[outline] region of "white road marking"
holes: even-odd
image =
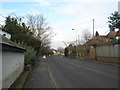
[[[56,82],[51,73],[49,68],[48,67],[48,72],[51,79],[54,85],[53,88],[58,88],[58,86]]]

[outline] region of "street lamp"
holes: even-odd
[[[77,47],[77,30],[76,29],[72,29],[72,30],[76,30],[76,58],[78,58],[78,54]]]

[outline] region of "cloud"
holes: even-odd
[[[120,0],[0,0],[3,2],[37,2],[35,1],[40,2],[46,5],[47,5],[51,2],[77,2],[75,3],[82,2],[118,2]]]
[[[118,2],[120,0],[48,0],[46,1],[53,2],[77,2],[75,3],[82,2]]]
[[[64,41],[54,41],[53,43],[52,41],[51,47],[55,49],[58,49],[58,47],[62,47],[65,48],[66,47],[64,43],[62,42]]]
[[[43,0],[2,0],[2,2],[38,2],[42,5],[49,5],[51,4],[47,1]]]
[[[0,15],[0,25],[3,25],[4,23],[5,18],[4,17]]]
[[[94,29],[99,32],[100,35],[107,35],[109,31],[110,31],[108,27],[104,27],[100,28]]]
[[[55,47],[62,45],[64,46],[63,41],[68,41],[66,42],[72,41],[76,40],[75,39],[76,32],[71,30],[73,28],[77,30],[78,30],[78,34],[81,36],[82,32],[86,29],[90,30],[92,33],[92,20],[94,17],[95,21],[95,31],[98,31],[100,35],[105,35],[107,30],[109,30],[107,23],[107,18],[110,14],[116,10],[117,10],[117,4],[119,0],[11,0],[13,1],[18,1],[22,2],[26,1],[31,2],[39,2],[36,7],[34,6],[32,6],[32,10],[31,8],[28,13],[36,14],[40,14],[42,13],[48,17],[47,21],[48,20],[49,20],[51,24],[51,27],[53,27],[53,31],[57,34],[53,39],[53,43]],[[10,11],[5,11],[8,12]]]
[[[100,35],[104,35],[108,34],[105,32],[109,31],[107,20],[108,20],[107,17],[118,7],[112,7],[114,6],[118,3],[113,2],[112,4],[112,2],[108,2],[104,0],[102,3],[102,1],[100,2],[80,2],[81,1],[79,0],[79,2],[76,1],[73,3],[67,3],[63,5],[59,5],[59,6],[53,8],[54,12],[55,17],[56,16],[58,16],[59,19],[52,23],[52,27],[53,26],[55,30],[54,31],[58,33],[53,39],[54,43],[57,42],[57,44],[62,42],[63,41],[68,41],[66,42],[73,41],[74,41],[76,37],[75,36],[75,31],[70,30],[73,28],[77,30],[79,32],[77,32],[80,36],[81,38],[82,36],[83,31],[87,29],[88,30],[92,33],[93,31],[93,24],[92,20],[94,17],[95,21],[95,30],[94,32],[98,31]],[[72,17],[70,18],[67,17]]]
[[[0,14],[0,24],[3,25],[5,20],[5,17],[11,14],[16,12],[18,10],[14,9],[8,9],[10,10],[2,9],[1,7]]]
[[[34,0],[32,1],[38,2],[42,5],[49,6],[51,4],[47,1],[43,0]]]
[[[30,9],[30,10],[26,12],[26,14],[37,15],[41,14],[42,13],[38,10],[34,9]]]
[[[2,14],[5,15],[17,12],[17,10],[15,9],[2,9]],[[1,12],[0,11],[0,13],[1,13]]]
[[[95,19],[95,23],[98,24],[98,23],[100,24],[96,26],[101,26],[102,24],[104,28],[107,25],[105,24],[107,21],[107,17],[113,12],[116,7],[114,7],[114,8],[110,6],[112,4],[110,3],[103,3],[105,2],[97,3],[93,2],[87,3],[79,2],[81,3],[69,3],[63,6],[59,6],[54,8],[56,15],[63,16],[65,16],[64,20],[64,22],[68,25],[71,26],[71,25],[79,28],[79,25],[81,28],[81,22],[82,24],[82,28],[83,26],[86,27],[83,25],[91,26],[89,25],[87,25],[87,23],[86,21],[88,21],[92,23],[92,19],[94,18]],[[71,15],[71,19],[67,20],[65,18],[70,17]],[[61,18],[61,21],[58,22],[61,22],[63,21]],[[114,5],[116,4],[114,3],[113,3]],[[66,23],[65,21],[66,20]],[[84,22],[84,25],[83,24]]]
[[[100,10],[104,8],[101,8],[101,9],[95,6],[96,8],[94,11],[94,7],[90,6],[92,7],[85,7],[89,5],[87,4],[85,4],[83,5],[79,3],[70,3],[70,4],[55,8],[54,8],[56,15],[63,16],[63,18],[59,17],[60,18],[62,19],[56,22],[59,23],[60,26],[64,28],[68,27],[68,26],[72,28],[78,28],[78,29],[86,26],[91,27],[90,25],[92,24],[87,25],[89,24],[87,23],[92,23],[92,19],[94,18],[98,20],[101,20],[101,18],[107,18],[101,13],[104,13],[104,10]],[[72,18],[67,19],[65,18],[70,17]],[[63,20],[64,18],[64,23],[63,24]]]

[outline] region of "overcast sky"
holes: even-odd
[[[42,14],[46,17],[48,22],[51,26],[53,28],[53,32],[57,33],[56,34],[56,35],[52,40],[52,44],[50,45],[54,48],[61,47],[65,47],[63,41],[66,42],[71,42],[75,40],[76,38],[76,32],[72,30],[72,28],[76,29],[79,36],[82,38],[82,33],[86,30],[90,31],[92,34],[92,20],[95,19],[95,31],[98,31],[100,35],[105,35],[107,34],[109,30],[107,20],[108,22],[108,18],[112,12],[113,13],[114,11],[118,11],[118,1],[120,0],[2,0],[2,1],[0,4],[0,9],[1,7],[0,14],[2,14],[4,16],[6,16],[12,13],[14,13],[18,16],[24,16],[28,13],[35,14]],[[1,15],[0,17],[0,24],[3,24],[4,19]]]

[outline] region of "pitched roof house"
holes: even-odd
[[[107,38],[112,39],[116,38],[117,34],[118,33],[114,31],[110,31],[106,36]]]
[[[106,36],[96,36],[90,40],[84,44],[87,45],[95,45],[95,44],[99,46],[102,45],[106,45],[107,39],[106,41]]]
[[[85,43],[85,45],[95,45],[100,46],[109,44],[109,40],[110,41],[114,39],[116,39],[117,35],[119,39],[120,37],[120,31],[118,30],[117,32],[114,31],[110,31],[106,36],[98,35],[100,36],[95,36],[90,40]]]
[[[117,36],[120,37],[120,30],[117,31]]]

